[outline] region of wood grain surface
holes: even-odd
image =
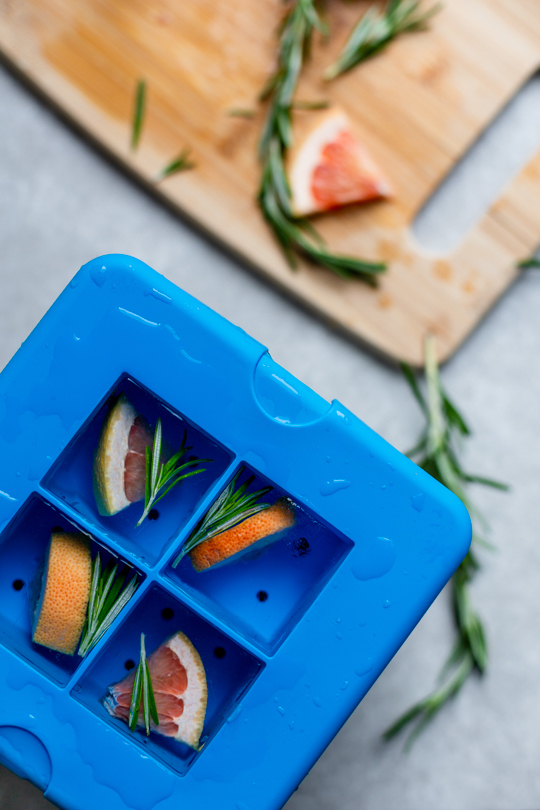
[[[421,365],[423,335],[435,333],[442,361],[452,353],[516,276],[516,261],[532,253],[540,239],[540,154],[519,174],[452,255],[438,256],[421,249],[411,233],[411,224],[423,204],[481,132],[540,65],[540,17],[537,0],[446,0],[443,11],[434,18],[429,32],[402,37],[382,55],[328,84],[321,75],[338,53],[355,21],[370,3],[329,0],[330,40],[317,38],[297,94],[301,100],[326,99],[348,110],[357,132],[391,180],[396,192],[394,200],[347,208],[316,218],[316,225],[333,250],[389,262],[389,270],[375,290],[358,281],[344,281],[325,270],[305,264],[291,271],[260,215],[255,200],[259,176],[255,149],[265,111],[257,104],[257,94],[275,65],[275,32],[284,8],[280,0],[229,0],[223,4],[210,0],[0,0],[0,50],[21,72],[105,148],[180,209],[277,284],[334,323],[391,357]],[[139,150],[133,154],[129,148],[135,86],[142,77],[148,82],[147,112]],[[186,146],[191,147],[196,169],[155,183],[158,172]],[[231,117],[230,108],[256,108],[253,120]],[[298,110],[299,117],[313,114]]]

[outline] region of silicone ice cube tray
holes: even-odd
[[[470,541],[470,520],[460,501],[384,441],[337,401],[329,404],[275,363],[262,345],[134,258],[111,254],[83,266],[0,376],[0,761],[41,788],[50,802],[75,810],[195,809],[274,810],[281,807],[398,649],[465,555]],[[31,642],[33,609],[47,542],[54,527],[86,532],[105,557],[118,557],[139,572],[142,582],[134,597],[96,647],[83,659],[50,652]],[[159,415],[173,445],[186,430],[195,455],[214,459],[207,472],[186,480],[160,503],[159,518],[136,528],[140,503],[111,518],[99,516],[92,493],[92,460],[108,401],[122,391],[153,425]],[[145,632],[149,652],[175,631],[183,630],[199,651],[207,673],[210,698],[199,752],[156,734],[131,733],[101,705],[108,684],[121,679],[138,658],[139,634]],[[287,536],[256,556],[198,575],[186,557],[176,569],[171,565],[182,543],[216,497],[241,467],[255,476],[254,487],[273,485],[273,497],[287,496],[296,504],[297,523]]]

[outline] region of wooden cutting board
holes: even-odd
[[[515,262],[533,252],[540,240],[540,154],[523,170],[451,256],[434,256],[418,247],[409,228],[422,205],[471,144],[540,64],[540,15],[537,0],[445,0],[444,10],[434,18],[429,32],[402,37],[382,55],[328,84],[321,79],[324,68],[334,60],[354,22],[371,3],[330,0],[327,13],[333,34],[328,42],[317,38],[297,96],[302,99],[327,99],[347,109],[359,134],[392,181],[397,196],[391,201],[348,208],[317,218],[317,226],[333,250],[389,262],[389,270],[375,291],[359,281],[343,281],[327,271],[305,264],[292,273],[264,223],[254,201],[259,177],[255,150],[264,110],[250,121],[229,116],[230,108],[256,107],[257,94],[274,66],[277,26],[284,7],[278,0],[0,0],[0,47],[7,58],[46,95],[118,159],[154,187],[157,172],[186,146],[191,146],[197,169],[165,179],[157,188],[161,194],[268,277],[328,319],[389,356],[420,364],[422,339],[428,330],[437,336],[441,361],[454,351],[516,275]],[[134,155],[129,147],[135,85],[141,77],[148,83],[147,114],[139,150]]]

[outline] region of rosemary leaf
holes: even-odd
[[[192,169],[196,166],[195,162],[189,159],[190,152],[190,148],[185,148],[181,153],[162,169],[158,176],[157,183],[174,174]]]
[[[292,0],[280,29],[278,49],[278,64],[275,72],[269,79],[260,96],[268,105],[259,143],[259,156],[261,164],[261,178],[258,195],[258,202],[264,217],[281,247],[290,266],[294,269],[298,255],[345,278],[358,278],[374,286],[377,282],[375,277],[386,269],[385,263],[367,261],[349,256],[335,255],[326,249],[321,238],[306,218],[295,218],[290,205],[291,194],[285,170],[285,156],[293,141],[291,112],[294,105],[293,98],[305,57],[308,51],[313,29],[325,33],[326,29],[316,9],[315,0]]]
[[[255,118],[256,112],[254,109],[242,108],[232,108],[226,113],[231,117],[235,117],[247,119],[251,119]]]
[[[482,622],[472,605],[469,586],[480,566],[474,550],[476,545],[486,545],[476,531],[477,524],[486,526],[485,521],[469,499],[467,485],[474,482],[504,490],[509,489],[505,484],[464,472],[459,461],[457,439],[471,435],[466,422],[448,398],[441,384],[436,358],[434,337],[427,337],[425,344],[425,369],[427,394],[425,398],[410,367],[402,365],[405,376],[426,418],[426,424],[416,448],[407,455],[417,459],[417,464],[460,498],[468,510],[473,521],[473,542],[470,550],[452,577],[452,592],[453,612],[457,638],[452,651],[441,672],[441,686],[402,715],[384,734],[385,739],[391,739],[406,727],[413,725],[406,742],[408,748],[423,729],[449,700],[455,697],[469,676],[475,671],[482,675],[487,665],[488,655]]]
[[[255,479],[255,476],[250,476],[242,485],[237,486],[238,480],[245,468],[241,467],[227,486],[220,494],[194,529],[184,544],[179,554],[173,562],[173,567],[176,567],[183,557],[201,543],[206,540],[230,529],[263,510],[269,508],[270,504],[259,502],[273,489],[270,485],[251,493],[245,492]]]
[[[140,526],[151,510],[168,492],[182,480],[197,474],[205,472],[206,468],[193,470],[189,468],[203,463],[212,463],[212,459],[192,459],[180,464],[183,456],[193,448],[186,446],[187,431],[184,435],[179,451],[172,458],[165,462],[161,462],[162,450],[162,420],[158,418],[155,430],[152,450],[147,446],[146,451],[146,469],[145,506],[141,517],[136,525]]]
[[[143,79],[139,79],[136,86],[131,139],[131,150],[133,151],[137,150],[141,135],[144,120],[146,105],[146,81]]]
[[[326,109],[330,106],[328,101],[324,100],[316,101],[307,101],[297,100],[292,103],[292,108],[295,109],[310,111],[314,111]]]
[[[395,38],[404,33],[425,30],[430,19],[443,8],[439,3],[426,11],[420,11],[421,0],[388,0],[384,11],[379,14],[375,6],[371,7],[362,17],[354,28],[337,60],[324,72],[324,78],[330,80],[347,71],[384,49]]]
[[[87,611],[87,617],[78,651],[78,656],[85,657],[91,649],[95,646],[130,600],[138,587],[138,575],[135,573],[126,586],[125,584],[129,570],[126,566],[117,577],[118,565],[111,560],[102,572],[101,556],[98,551],[93,562],[89,601]]]
[[[131,731],[135,730],[137,726],[142,702],[142,710],[144,726],[148,737],[151,730],[151,719],[157,725],[159,725],[159,719],[155,702],[155,698],[149,669],[146,657],[145,642],[145,636],[141,632],[140,651],[140,660],[135,674],[128,725]]]
[[[518,263],[518,268],[523,269],[540,268],[540,258],[533,256]]]

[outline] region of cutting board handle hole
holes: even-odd
[[[420,246],[432,253],[443,256],[447,255],[457,248],[511,181],[529,162],[540,149],[540,73],[536,73],[518,91],[456,164],[430,197],[417,215],[412,226],[412,232]]]

